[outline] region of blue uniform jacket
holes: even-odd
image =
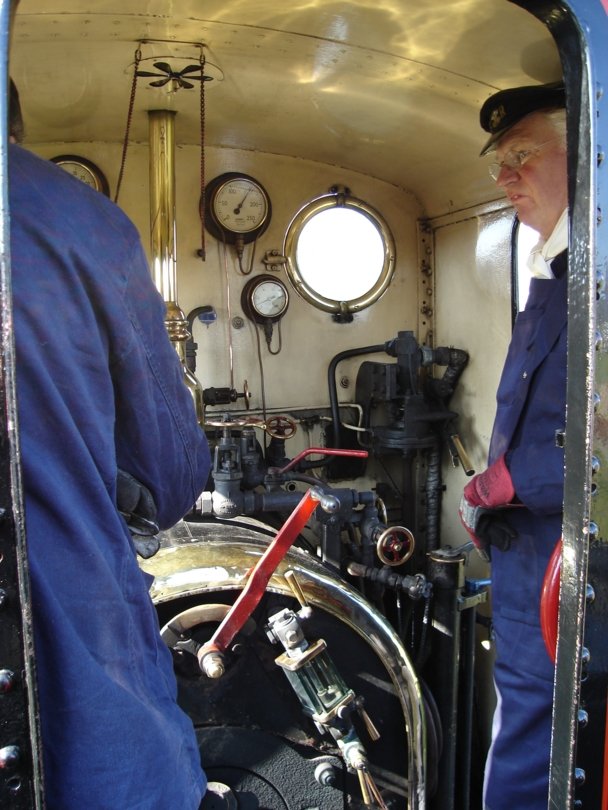
[[[115,507],[117,466],[127,471],[148,486],[157,504],[160,527],[169,527],[187,512],[204,487],[210,469],[207,442],[196,421],[192,400],[183,382],[182,368],[164,328],[164,305],[154,287],[136,230],[112,202],[55,166],[13,145],[9,151],[12,275],[19,423],[48,810],[160,810],[197,808],[205,786],[191,720],[176,706],[176,686],[170,654],[160,639],[155,611],[148,596],[148,581],[139,568],[127,526]]]
[[[532,279],[528,301],[524,311],[518,315],[497,395],[497,410],[490,448],[490,464],[505,452],[517,498],[523,506],[501,512],[519,534],[508,551],[502,552],[492,547],[492,606],[496,645],[495,678],[501,701],[496,721],[500,730],[494,742],[489,766],[487,804],[489,810],[509,810],[516,806],[530,810],[546,810],[554,668],[545,650],[540,628],[539,609],[542,584],[549,558],[561,534],[564,467],[564,453],[556,442],[556,432],[565,428],[567,328],[567,289],[566,252],[552,262],[556,279]]]

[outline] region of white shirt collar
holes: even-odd
[[[555,277],[549,264],[556,256],[568,247],[568,209],[566,208],[562,213],[549,237],[546,241],[541,238],[531,251],[527,261],[527,265],[530,270],[532,277],[550,279]]]

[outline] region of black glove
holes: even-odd
[[[506,551],[510,548],[511,542],[517,537],[517,533],[501,516],[502,510],[489,509],[479,506],[473,506],[463,494],[459,508],[459,514],[461,521],[478,553],[484,561],[488,562],[490,558],[490,547],[493,545],[501,551]]]
[[[146,560],[157,552],[161,542],[156,536],[160,530],[157,521],[157,509],[151,493],[145,486],[130,474],[119,469],[117,476],[117,507],[119,512],[125,520],[133,539],[134,544],[138,554]]]
[[[512,541],[517,538],[517,531],[495,512],[487,512],[480,515],[476,525],[476,536],[486,548],[492,546],[501,551],[505,551],[509,550]]]

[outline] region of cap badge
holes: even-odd
[[[499,126],[501,122],[506,116],[506,112],[504,107],[502,104],[495,108],[492,112],[490,116],[490,126],[492,131],[495,131]]]

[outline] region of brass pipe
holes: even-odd
[[[175,112],[167,110],[148,110],[149,124],[150,229],[153,280],[166,304],[165,324],[170,339],[173,343],[183,366],[185,382],[193,398],[199,424],[204,425],[203,389],[199,381],[186,365],[186,344],[190,336],[187,319],[177,302],[175,187],[175,150],[174,127]]]
[[[175,153],[174,124],[175,112],[166,110],[152,110],[148,112],[149,122],[150,174],[150,195],[152,270],[154,282],[166,302],[176,302],[176,262],[175,247],[176,243],[175,214]]]

